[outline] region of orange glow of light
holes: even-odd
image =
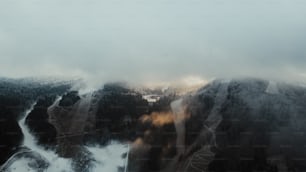
[[[154,112],[149,115],[142,115],[144,116],[140,117],[140,121],[143,123],[150,123],[155,126],[157,127],[161,127],[168,124],[174,123],[174,115],[170,112]]]

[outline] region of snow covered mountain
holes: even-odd
[[[204,86],[195,92],[184,95],[159,91],[153,92],[128,88],[119,84],[105,84],[103,88],[82,95],[70,85],[64,82],[56,84],[43,84],[36,87],[28,86],[27,82],[17,83],[6,80],[0,82],[1,119],[0,148],[0,171],[15,172],[26,171],[79,171],[83,172],[100,171],[110,172],[121,171],[137,172],[150,171],[172,172],[233,171],[305,171],[306,146],[306,88],[283,83],[258,79],[233,79],[231,80],[216,80]],[[148,101],[148,95],[153,95],[154,101]]]

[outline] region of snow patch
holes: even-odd
[[[118,171],[118,168],[123,168],[127,166],[127,160],[123,155],[128,153],[129,149],[128,145],[123,144],[114,142],[107,146],[102,148],[102,147],[97,146],[91,147],[86,147],[93,155],[94,161],[95,159],[93,170],[95,172],[114,172]]]

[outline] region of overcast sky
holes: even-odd
[[[306,0],[300,0],[25,0],[0,0],[0,76],[10,77],[49,76],[82,77],[100,81],[121,80],[136,82],[141,81],[162,81],[173,80],[189,76],[196,76],[206,78],[220,78],[243,76],[268,77],[289,80],[306,80]]]

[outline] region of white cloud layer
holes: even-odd
[[[306,67],[306,0],[255,0],[251,1],[239,0],[110,0],[26,0],[1,0],[0,5],[0,76],[12,77],[43,76],[83,77],[98,83],[107,81],[120,80],[135,82],[145,82],[174,80],[187,76],[197,76],[207,78],[246,76],[273,78],[285,80],[305,80]]]

